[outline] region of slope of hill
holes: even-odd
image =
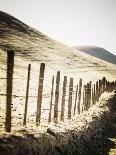
[[[98,58],[105,61],[109,62],[113,64],[116,64],[116,56],[104,49],[100,47],[92,46],[77,46],[76,49],[81,50],[81,51],[90,55]]]
[[[13,17],[3,12],[0,12],[0,48],[2,51],[11,50],[15,51],[15,55],[20,57],[20,60],[26,60],[37,63],[38,64],[42,62],[45,62],[47,66],[48,67],[53,71],[61,70],[63,73],[72,76],[77,77],[88,77],[88,75],[92,77],[93,79],[97,79],[105,75],[114,79],[116,75],[115,70],[116,72],[116,66],[109,63],[108,63],[87,55],[82,52],[66,46],[58,42],[51,39],[40,32],[30,27]],[[92,72],[92,74],[89,73]]]

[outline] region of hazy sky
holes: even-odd
[[[11,14],[24,22],[29,25],[37,29],[52,38],[53,38],[70,46],[87,45],[95,45],[103,47],[116,55],[116,0],[0,0],[0,10],[4,11]]]

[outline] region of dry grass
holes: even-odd
[[[24,129],[20,131],[13,132],[9,134],[3,132],[0,136],[0,145],[1,155],[4,153],[1,151],[6,151],[6,155],[10,152],[10,154],[14,154],[17,155],[22,150],[25,155],[40,154],[47,154],[45,155],[51,154],[49,155],[56,154],[54,155],[61,154],[75,154],[84,155],[89,151],[93,152],[98,149],[103,144],[106,139],[104,136],[104,129],[107,124],[109,114],[110,110],[108,106],[108,102],[109,100],[110,102],[113,97],[114,93],[104,93],[99,101],[96,105],[89,109],[89,111],[84,113],[80,115],[76,115],[73,119],[68,121],[65,123],[59,123],[56,125],[51,124],[47,127],[45,128],[39,127],[35,129],[37,130],[31,131],[26,131],[26,129]]]

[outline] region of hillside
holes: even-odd
[[[96,82],[96,80],[101,79],[104,75],[109,80],[116,80],[116,65],[106,62],[88,55],[78,50],[71,48],[60,43],[50,38],[38,31],[30,27],[13,17],[3,12],[0,12],[0,79],[0,94],[2,94],[0,97],[1,105],[0,103],[0,108],[3,112],[2,117],[0,120],[0,124],[4,125],[5,111],[5,104],[6,82],[6,52],[4,52],[8,50],[15,51],[15,63],[13,85],[13,124],[16,128],[18,121],[21,126],[22,124],[22,120],[24,112],[25,91],[26,87],[27,79],[27,68],[29,63],[32,63],[31,77],[29,94],[31,97],[29,98],[28,117],[28,121],[31,122],[29,125],[35,124],[36,103],[38,90],[38,77],[39,73],[40,63],[45,63],[46,65],[44,80],[43,96],[42,103],[42,114],[41,119],[47,121],[48,119],[49,106],[51,87],[52,76],[55,75],[57,71],[61,71],[60,86],[60,94],[59,103],[61,105],[62,85],[64,75],[68,76],[66,96],[66,105],[68,104],[68,93],[69,81],[70,77],[74,77],[74,83],[73,104],[75,99],[74,97],[76,86],[80,78],[83,78],[83,83],[90,81]],[[59,105],[59,113],[61,109]],[[66,112],[68,107],[66,106]],[[67,114],[65,117],[67,118]]]
[[[116,56],[104,49],[100,47],[92,46],[78,46],[74,48],[76,48],[76,49],[88,54],[95,57],[108,62],[113,63],[111,64],[116,64]]]
[[[116,66],[87,55],[82,52],[66,46],[46,36],[40,32],[30,27],[13,17],[3,12],[0,12],[0,48],[2,53],[5,50],[11,50],[15,51],[15,55],[19,57],[20,61],[24,60],[24,59],[38,64],[41,62],[45,62],[48,68],[54,72],[55,71],[60,70],[65,74],[76,77],[88,77],[88,76],[94,79],[97,79],[104,76],[105,75],[109,78],[114,78],[115,80],[116,75],[115,70],[116,72]],[[91,72],[92,74],[89,73]]]

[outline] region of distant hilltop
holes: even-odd
[[[76,46],[75,48],[81,51],[90,55],[98,58],[111,63],[114,64],[116,64],[116,56],[111,53],[103,48],[95,46]]]

